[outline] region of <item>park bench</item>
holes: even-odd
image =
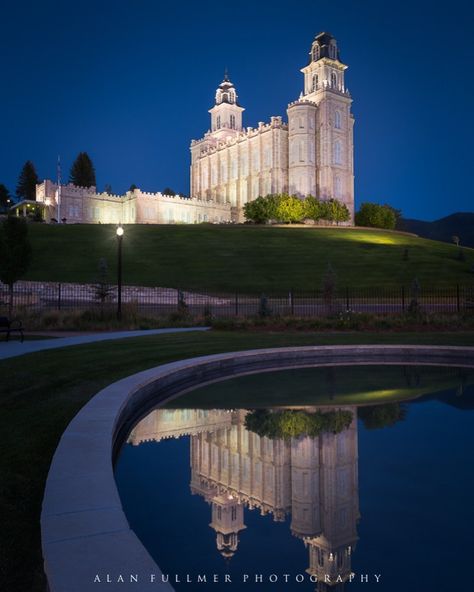
[[[0,333],[6,333],[6,341],[8,341],[12,332],[16,332],[20,333],[21,341],[23,343],[24,338],[22,322],[19,320],[11,320],[7,317],[0,317]]]

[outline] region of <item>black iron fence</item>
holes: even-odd
[[[361,288],[341,287],[332,289],[310,291],[290,290],[283,294],[248,294],[209,292],[200,290],[192,291],[169,288],[126,286],[122,287],[122,302],[125,311],[129,309],[144,315],[159,316],[186,312],[194,316],[210,315],[221,318],[274,315],[306,317],[312,317],[330,314],[343,314],[347,312],[362,313],[393,314],[418,309],[428,312],[455,313],[474,310],[474,284],[425,289],[406,286]],[[14,286],[13,299],[13,311],[17,314],[24,312],[39,312],[51,310],[68,310],[113,309],[116,304],[117,293],[116,286],[49,283],[37,282],[19,282]],[[8,287],[0,283],[0,311],[8,310],[10,297]]]

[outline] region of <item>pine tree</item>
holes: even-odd
[[[81,187],[87,187],[96,186],[96,179],[94,166],[90,158],[86,152],[80,152],[78,155],[71,168],[70,173],[69,181],[75,185]]]
[[[34,165],[31,161],[27,161],[24,165],[20,173],[16,190],[16,195],[22,199],[31,200],[36,200],[36,185],[40,182]]]
[[[10,204],[10,195],[8,189],[4,184],[0,184],[0,210],[4,209],[6,210]]]

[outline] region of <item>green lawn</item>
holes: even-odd
[[[0,535],[0,590],[11,592],[37,592],[45,590],[40,549],[39,516],[44,485],[51,458],[61,434],[73,416],[94,394],[106,385],[129,374],[173,360],[213,353],[263,347],[345,343],[425,343],[467,345],[474,345],[474,333],[419,334],[415,333],[349,333],[283,333],[197,332],[193,333],[151,336],[66,348],[0,361],[0,431],[2,442],[0,458],[0,514],[3,520]]]
[[[473,280],[474,249],[464,249],[465,261],[458,260],[457,246],[387,231],[343,228],[287,228],[262,226],[164,225],[132,225],[125,228],[124,243],[124,282],[133,285],[161,286],[197,290],[220,290],[230,292],[284,292],[290,289],[317,289],[321,287],[321,279],[329,261],[337,273],[339,286],[369,287],[410,285],[416,276],[423,287],[465,284]],[[99,258],[105,257],[115,278],[116,248],[115,227],[111,225],[50,225],[30,224],[30,231],[35,257],[26,279],[85,283],[94,281]],[[404,249],[408,249],[408,260],[404,260]]]

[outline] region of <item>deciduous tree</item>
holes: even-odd
[[[394,229],[396,225],[396,216],[395,211],[391,206],[375,204],[375,203],[366,202],[361,204],[360,208],[355,217],[355,221],[358,226],[374,227],[388,229]]]

